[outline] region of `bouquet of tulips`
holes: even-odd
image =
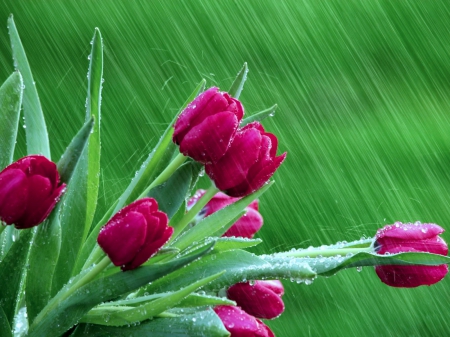
[[[396,223],[382,228],[371,238],[257,256],[244,250],[261,243],[253,236],[264,225],[257,201],[272,185],[271,177],[286,158],[286,153],[277,156],[277,137],[263,128],[261,121],[274,113],[276,106],[244,118],[244,106],[238,99],[247,76],[247,64],[242,68],[227,93],[213,87],[205,90],[205,80],[201,81],[165,131],[126,189],[96,224],[93,220],[97,202],[100,170],[100,114],[103,64],[103,49],[100,31],[95,30],[90,57],[85,121],[59,160],[52,162],[44,116],[23,47],[11,15],[8,21],[15,71],[0,88],[0,336],[255,336],[266,337],[275,335],[262,320],[274,319],[284,312],[282,279],[309,284],[318,276],[331,276],[344,269],[372,266],[382,282],[394,287],[412,287],[435,284],[448,273],[447,244],[439,236],[444,229],[433,223]],[[27,156],[13,161],[20,113],[22,106],[26,125]],[[206,190],[196,190],[198,177],[206,173],[212,185]]]

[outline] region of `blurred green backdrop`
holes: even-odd
[[[102,114],[102,165],[100,210],[104,210],[123,190],[178,109],[199,80],[206,78],[209,86],[217,85],[226,91],[244,62],[249,62],[250,74],[241,98],[249,115],[278,102],[277,116],[264,122],[267,129],[280,137],[280,151],[288,151],[288,159],[275,176],[276,184],[260,201],[266,224],[258,235],[265,240],[255,252],[270,252],[357,239],[374,235],[376,229],[396,220],[434,222],[450,229],[450,134],[450,4],[446,0],[423,1],[360,0],[224,1],[28,1],[2,0],[0,8],[0,83],[13,71],[6,21],[9,14],[13,14],[34,74],[50,133],[53,159],[57,159],[83,121],[86,92],[89,44],[96,26],[102,31],[105,47],[105,60]],[[450,277],[433,287],[397,289],[387,287],[378,280],[372,268],[364,268],[362,272],[347,270],[329,279],[318,279],[310,286],[286,282],[286,312],[279,318],[268,323],[278,336],[445,336],[450,330],[447,323]],[[25,152],[23,144],[17,151],[17,158]],[[450,232],[443,236],[450,242]]]

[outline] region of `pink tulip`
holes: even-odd
[[[219,189],[226,192],[229,196],[240,197],[247,195],[255,191],[264,185],[279,167],[286,157],[286,153],[276,157],[278,141],[275,135],[265,132],[263,127],[258,121],[247,125],[237,132],[232,143],[223,157],[215,163],[209,163],[205,165],[205,171]]]
[[[180,152],[188,156],[201,163],[206,163],[217,162],[226,152],[235,134],[244,113],[241,103],[237,100],[231,97],[225,92],[219,92],[217,87],[212,87],[201,94],[190,103],[178,118],[174,126],[173,141],[180,146]]]
[[[173,232],[173,228],[168,226],[168,217],[164,212],[158,211],[158,203],[152,198],[145,198],[136,201],[122,209],[112,217],[99,233],[97,241],[99,245],[110,258],[114,265],[120,266],[123,271],[134,269],[138,267],[158,252],[158,251],[170,238]]]
[[[60,183],[60,177],[55,163],[40,155],[31,155],[20,159],[10,165],[0,172],[0,219],[7,224],[14,224],[16,228],[21,229],[29,228],[38,225],[46,219],[53,209],[64,191],[66,185]]]
[[[435,224],[429,223],[405,223],[397,222],[378,230],[376,236],[376,249],[378,254],[393,254],[405,252],[426,252],[443,255],[447,255],[448,251],[447,243],[438,235],[444,232],[444,229]],[[418,266],[414,265],[410,266],[400,265],[384,265],[382,266],[376,266],[375,270],[381,281],[389,286],[410,288],[422,285],[430,285],[438,282],[444,278],[448,271],[448,265],[428,266]]]

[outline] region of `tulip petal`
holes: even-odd
[[[258,280],[254,282],[256,283],[254,284],[260,284],[276,293],[276,294],[280,296],[284,295],[284,288],[280,280]]]
[[[430,238],[440,234],[444,232],[443,228],[435,224],[431,223],[422,223],[418,222],[414,223],[403,223],[397,222],[392,225],[387,226],[377,231],[376,238],[378,240],[382,238],[398,238],[404,240],[412,239],[413,240],[420,240]]]
[[[26,201],[28,197],[28,189],[27,178],[24,172],[18,169],[11,168],[0,173],[0,219],[8,224],[13,224],[23,216],[26,210]]]
[[[227,291],[227,297],[232,300],[233,300],[247,313],[258,318],[271,319],[278,317],[284,310],[284,304],[280,296],[268,287],[265,287],[265,283],[256,283],[252,286],[247,282],[245,283],[238,283],[230,287]]]
[[[99,234],[97,241],[100,246],[110,258],[114,265],[121,266],[128,264],[133,259],[144,244],[147,230],[147,223],[145,217],[140,213],[133,211],[128,211],[119,219],[115,221],[110,220],[102,229]]]
[[[225,111],[227,112],[220,112],[205,118],[198,124],[189,130],[184,137],[180,145],[180,152],[191,157],[195,160],[203,163],[212,162],[216,162],[224,155],[227,150],[239,124],[235,115],[231,112]]]

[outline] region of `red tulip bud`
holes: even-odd
[[[218,189],[225,191],[229,195],[235,197],[241,197],[249,194],[255,191],[264,185],[279,167],[286,157],[286,153],[276,157],[278,141],[275,135],[266,132],[260,123],[255,122],[247,125],[237,132],[232,143],[223,157],[215,163],[210,163],[205,165],[205,171],[214,182]]]
[[[168,220],[167,216],[164,212],[158,211],[158,203],[152,198],[145,198],[136,201],[122,209],[112,217],[99,233],[97,241],[99,245],[109,257],[115,266],[120,266],[123,271],[134,269],[138,267],[158,252],[157,251],[169,240],[173,232],[173,228],[168,226]]]
[[[244,113],[241,103],[237,100],[231,97],[225,92],[219,92],[217,87],[212,87],[201,94],[190,103],[178,118],[174,126],[173,141],[180,146],[180,152],[190,157],[199,162],[204,163],[217,162],[224,154],[227,150],[235,134]]]
[[[60,183],[60,177],[55,163],[40,155],[31,155],[20,159],[10,165],[0,172],[0,219],[7,224],[15,224],[15,227],[19,229],[29,228],[38,225],[46,219],[60,198],[66,185]]]
[[[405,252],[426,252],[443,255],[447,255],[448,251],[448,247],[445,241],[437,235],[444,233],[444,229],[435,224],[429,223],[405,223],[397,222],[378,230],[376,236],[376,249],[378,254],[393,254]],[[448,265],[428,266],[424,266],[386,265],[375,267],[375,271],[383,283],[395,287],[404,287],[408,288],[415,287],[422,285],[430,285],[438,282],[445,277],[448,271]]]

